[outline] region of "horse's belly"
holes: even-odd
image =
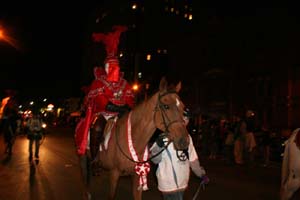
[[[98,155],[98,161],[101,167],[102,168],[108,170],[112,170],[110,169],[116,168],[120,171],[120,175],[130,175],[134,173],[134,163],[126,158],[125,157],[119,158],[116,156],[112,156],[109,151],[100,151]]]

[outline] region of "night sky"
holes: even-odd
[[[80,72],[82,64],[82,53],[84,49],[84,44],[89,16],[89,14],[92,9],[92,5],[77,5],[73,2],[72,6],[52,4],[41,6],[37,5],[33,6],[17,7],[0,5],[0,25],[11,38],[13,43],[0,41],[0,64],[1,68],[0,79],[0,96],[3,96],[3,89],[16,89],[22,96],[31,95],[38,96],[42,95],[49,96],[66,97],[78,94],[80,90]]]
[[[0,24],[16,42],[16,46],[0,41],[0,64],[1,68],[0,79],[0,97],[5,88],[17,89],[20,93],[34,95],[71,96],[80,94],[81,74],[87,42],[90,31],[96,4],[71,3],[72,5],[60,5],[54,4],[29,6],[16,8],[0,5]],[[153,30],[153,35],[143,36],[145,45],[173,40],[168,46],[173,48],[171,57],[176,58],[177,65],[182,65],[186,62],[191,66],[196,62],[203,66],[212,67],[224,67],[231,65],[249,67],[253,64],[257,63],[276,66],[279,62],[282,67],[286,61],[292,64],[300,64],[298,56],[300,44],[299,36],[300,31],[298,10],[292,6],[287,7],[281,6],[258,6],[218,5],[208,7],[195,0],[193,8],[194,20],[192,29],[173,32],[172,25],[158,26],[152,23],[148,23],[148,29],[145,25],[145,30]],[[193,58],[188,60],[179,58],[180,53],[185,56],[190,53]],[[194,74],[197,72],[197,67],[189,71]],[[193,43],[189,43],[188,38],[195,38]],[[177,26],[174,20],[173,28]],[[170,34],[171,30],[174,34]]]

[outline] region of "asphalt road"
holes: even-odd
[[[73,137],[73,130],[70,128],[55,128],[49,130],[41,147],[40,152],[40,158],[39,162],[34,161],[30,162],[28,158],[28,142],[25,136],[18,136],[15,142],[12,156],[8,157],[4,152],[3,138],[1,134],[0,149],[0,200],[79,200],[83,199],[83,190],[79,167],[78,158],[75,152]],[[205,168],[210,179],[210,183],[205,190],[200,191],[197,199],[228,200],[274,200],[279,199],[280,175],[280,163],[274,163],[268,167],[262,167],[259,163],[250,167],[245,166],[229,165],[220,159],[216,160],[209,160],[202,158],[199,154],[201,163]],[[102,176],[93,177],[92,183],[93,189],[93,199],[106,199],[108,188],[108,182],[106,172],[102,172]],[[117,200],[123,200],[132,199],[131,190],[131,183],[129,177],[122,177],[119,183],[117,195]],[[144,200],[162,199],[160,192],[157,190],[155,181],[154,168],[148,177],[149,181],[148,185],[150,189],[142,194]],[[190,200],[197,190],[199,184],[198,179],[191,175],[189,186],[185,194],[185,199]],[[299,199],[299,194],[293,199]]]

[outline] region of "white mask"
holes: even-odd
[[[109,62],[105,63],[105,70],[108,75],[109,66],[109,63],[107,63]]]

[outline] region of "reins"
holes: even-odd
[[[134,163],[141,164],[146,163],[150,161],[154,158],[158,156],[167,148],[170,143],[169,141],[168,144],[163,147],[159,152],[149,157],[147,160],[143,161],[138,161],[138,162],[134,160],[124,152],[120,145],[119,140],[118,142],[119,129],[116,129],[116,140],[117,145],[121,152],[126,158]]]

